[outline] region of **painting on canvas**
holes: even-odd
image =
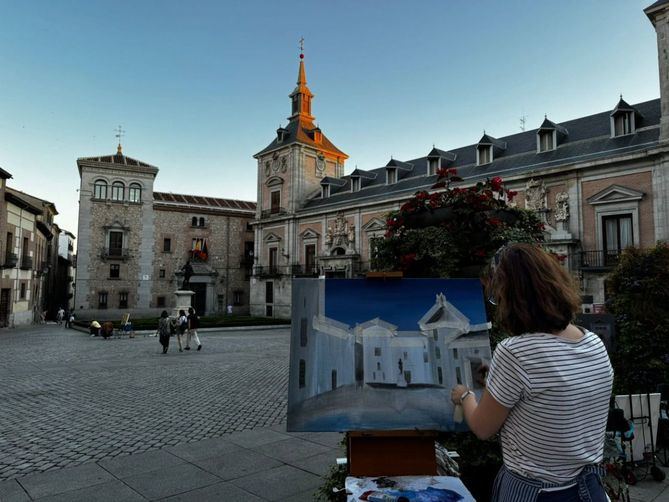
[[[480,396],[483,388],[478,371],[490,362],[491,354],[482,288],[477,279],[411,279],[389,280],[353,279],[322,279],[294,279],[292,289],[292,318],[288,410],[288,430],[299,431],[404,430],[409,429],[436,430],[456,430],[465,426],[453,422],[454,408],[450,400],[450,390],[457,383],[468,385]]]

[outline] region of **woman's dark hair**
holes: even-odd
[[[539,332],[554,333],[564,330],[572,320],[581,303],[579,291],[573,278],[556,258],[536,245],[519,243],[510,245],[502,249],[497,256],[499,262],[493,265],[493,275],[488,285],[489,291],[497,303],[496,318],[502,327],[514,335]]]
[[[163,318],[167,318],[168,316],[168,312],[164,310],[164,312],[163,310],[160,317]]]
[[[179,309],[179,316],[185,316],[185,312],[182,308],[180,311]]]

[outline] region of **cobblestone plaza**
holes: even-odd
[[[84,333],[50,324],[1,332],[0,339],[2,362],[0,366],[0,425],[0,480],[20,477],[32,473],[52,470],[219,436],[232,432],[275,425],[285,421],[289,329],[201,333],[203,350],[179,353],[173,338],[168,355],[162,355],[157,338],[140,335],[134,338],[104,340],[90,337]]]

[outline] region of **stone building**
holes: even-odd
[[[72,311],[74,307],[74,280],[76,272],[76,263],[74,251],[74,244],[75,236],[71,232],[61,229],[58,244],[58,276],[56,280],[57,288],[55,295],[57,304],[62,305],[67,311]]]
[[[155,192],[152,187],[159,168],[124,155],[120,144],[115,155],[79,158],[77,162],[81,181],[80,188],[75,310],[79,318],[120,319],[125,312],[137,317],[158,315],[162,310],[174,307],[174,291],[180,288],[183,279],[182,268],[190,260],[193,270],[189,288],[195,292],[194,305],[200,315],[223,314],[229,304],[235,313],[248,313],[250,261],[253,251],[253,233],[249,224],[255,213],[255,203],[200,196]]]
[[[344,176],[345,155],[314,125],[311,107],[312,94],[307,86],[303,59],[299,62],[298,85],[291,95],[292,111],[287,127],[278,129],[271,144],[257,154],[258,194],[255,228],[255,264],[251,287],[251,313],[258,315],[290,317],[291,279],[296,276],[317,275],[351,278],[368,270],[375,240],[384,234],[386,215],[418,190],[428,190],[435,183],[437,168],[456,168],[465,185],[496,176],[502,177],[510,189],[520,192],[515,204],[536,210],[545,221],[547,246],[568,257],[565,265],[580,278],[584,297],[597,305],[605,302],[605,275],[615,264],[621,251],[628,246],[648,247],[669,237],[669,0],[660,0],[644,10],[657,31],[661,98],[631,105],[612,96],[612,109],[557,124],[547,117],[534,129],[502,137],[486,134],[470,145],[450,148],[442,145],[425,149],[425,154],[406,160],[390,159],[384,166],[353,170]]]

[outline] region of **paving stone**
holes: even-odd
[[[256,447],[254,450],[276,459],[280,460],[286,463],[302,458],[310,457],[327,451],[331,449],[325,446],[296,438],[290,438],[284,440],[271,443]]]
[[[223,501],[238,502],[249,502],[264,501],[264,500],[230,483],[222,482],[207,487],[198,489],[164,499],[163,502],[219,502]]]
[[[116,480],[77,490],[68,491],[59,494],[38,499],[41,502],[116,502],[121,501],[126,502],[145,501],[146,499],[119,480]]]
[[[0,501],[5,502],[17,502],[30,501],[30,498],[25,491],[21,486],[16,480],[9,480],[5,481],[0,481]]]
[[[123,480],[126,484],[145,497],[152,500],[163,498],[191,491],[195,489],[205,487],[220,482],[219,478],[191,464],[186,464],[156,471],[130,476]]]
[[[97,463],[118,478],[124,478],[132,475],[145,473],[160,469],[184,464],[184,460],[173,455],[166,451],[155,451],[132,455],[115,457],[116,458],[101,461]]]
[[[228,437],[230,441],[240,446],[247,448],[252,448],[287,439],[291,436],[268,429],[257,429],[255,430],[250,430],[237,433]]]
[[[323,453],[314,456],[306,457],[298,457],[286,463],[319,476],[324,476],[330,469],[332,467],[336,465],[336,459],[342,456],[341,450],[336,449],[331,449]]]
[[[113,480],[113,476],[96,464],[88,464],[80,466],[55,471],[45,472],[31,475],[21,478],[19,482],[32,498],[38,498],[86,487],[97,485]]]
[[[242,449],[240,446],[232,442],[227,438],[218,438],[190,443],[186,443],[166,448],[167,451],[185,460],[190,461],[231,453]]]
[[[231,481],[231,483],[262,498],[274,501],[283,500],[288,497],[302,493],[307,491],[314,490],[320,485],[322,481],[320,477],[290,466],[285,465],[270,470],[240,478]]]
[[[194,464],[224,480],[229,480],[264,471],[281,466],[282,462],[251,450],[239,450],[223,455],[194,461]]]

